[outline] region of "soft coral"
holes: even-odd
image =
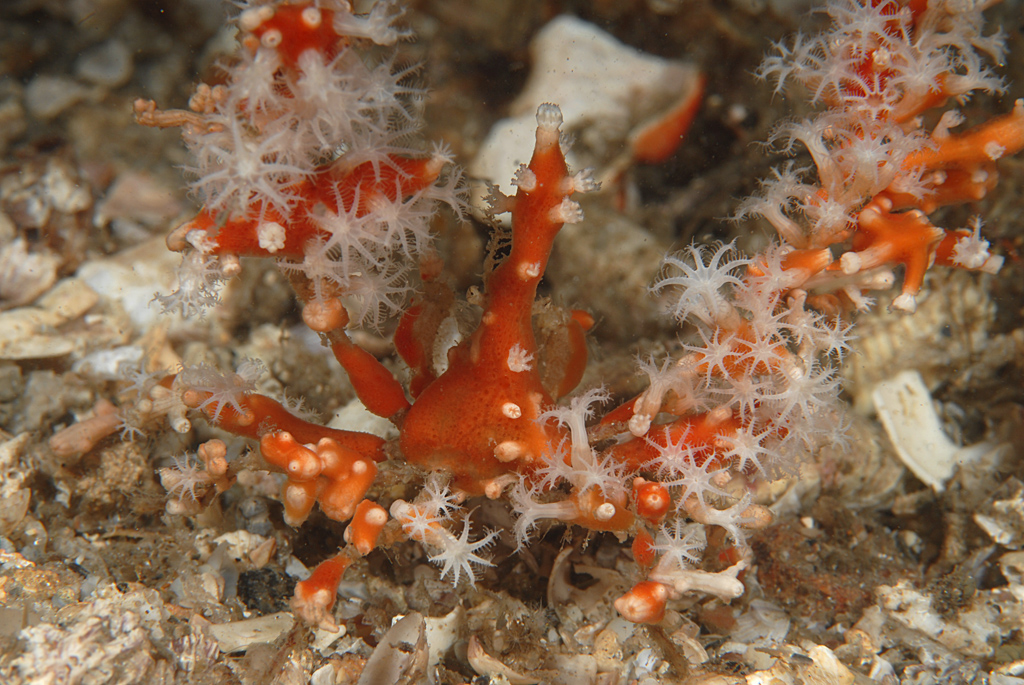
[[[452,473],[455,485],[470,494],[499,494],[504,483],[498,479],[508,474],[537,468],[552,442],[558,442],[557,432],[537,420],[552,404],[551,393],[544,386],[538,367],[522,361],[538,354],[532,318],[537,287],[545,270],[554,238],[565,221],[579,220],[578,205],[568,197],[584,184],[569,176],[559,144],[560,111],[554,105],[543,105],[539,110],[535,152],[515,198],[506,203],[513,211],[511,251],[487,278],[480,326],[464,341],[448,351],[448,366],[443,374],[424,388],[402,422],[401,451],[411,463]],[[428,356],[429,343],[401,337],[403,332],[412,333],[412,324],[400,329],[395,345],[411,363]],[[583,369],[578,359],[586,355],[580,323],[571,318],[566,325],[577,332],[568,364]]]
[[[771,512],[737,491],[750,478],[791,472],[798,456],[843,433],[834,363],[845,348],[849,327],[835,316],[840,304],[810,289],[842,289],[852,297],[867,285],[858,272],[905,261],[926,267],[930,252],[954,262],[987,263],[980,235],[952,232],[899,246],[893,218],[875,235],[871,221],[858,221],[874,197],[891,214],[914,206],[913,193],[899,194],[892,177],[922,180],[929,175],[906,166],[931,143],[893,121],[845,121],[839,111],[785,133],[809,146],[820,182],[805,181],[792,167],[777,173],[747,210],[776,224],[781,241],[751,259],[732,253],[730,245],[694,248],[665,260],[662,278],[654,285],[676,317],[695,324],[700,338],[676,361],[643,365],[652,380],[647,390],[588,427],[589,410],[601,393],[592,390],[559,409],[555,403],[579,384],[586,361],[585,333],[593,318],[535,302],[555,236],[564,222],[578,221],[583,214],[570,195],[594,187],[586,173],[569,175],[559,141],[560,112],[553,104],[540,107],[534,157],[515,174],[516,197],[492,196],[494,209],[512,210],[511,243],[492,252],[482,288],[466,298],[482,310],[477,326],[460,325],[460,302],[443,278],[440,260],[429,251],[428,222],[438,199],[460,207],[459,186],[439,180],[448,154],[417,155],[394,147],[413,110],[388,103],[393,120],[339,126],[352,135],[322,160],[325,126],[303,108],[303,76],[319,69],[366,68],[350,50],[355,39],[391,16],[386,9],[361,19],[326,1],[306,9],[336,7],[332,27],[353,31],[328,50],[316,43],[297,55],[276,53],[283,44],[264,25],[283,4],[261,6],[241,19],[252,58],[238,69],[266,68],[261,55],[274,64],[272,93],[250,88],[260,104],[208,94],[194,115],[168,117],[200,131],[208,114],[250,117],[255,135],[275,136],[277,120],[302,119],[289,134],[306,147],[308,169],[280,183],[273,174],[296,157],[291,151],[269,154],[270,182],[289,199],[277,203],[258,187],[234,194],[220,209],[215,201],[171,238],[175,248],[199,250],[235,269],[239,255],[271,256],[281,261],[304,305],[303,318],[331,348],[366,408],[395,424],[397,440],[321,427],[291,415],[281,405],[246,388],[226,406],[215,398],[216,388],[194,388],[181,394],[223,428],[259,441],[265,461],[287,475],[283,495],[288,523],[300,523],[318,501],[329,518],[348,520],[345,548],[297,587],[295,606],[306,618],[327,625],[340,575],[356,557],[406,538],[418,540],[456,581],[489,564],[482,552],[495,535],[472,541],[470,520],[453,512],[470,495],[509,496],[521,517],[515,526],[520,547],[541,518],[637,537],[634,550],[647,577],[617,605],[631,620],[660,621],[666,599],[695,590],[733,599],[744,589],[738,575],[751,561],[744,531],[768,524]],[[408,386],[348,336],[352,297],[362,292],[359,278],[372,273],[387,302],[397,299],[405,268],[418,260],[423,294],[401,316],[393,341],[411,371]],[[698,549],[685,520],[726,529],[740,561],[719,574],[684,567]],[[906,13],[877,13],[882,4],[832,3],[836,20],[879,26],[885,40],[907,39],[922,8]],[[379,461],[382,468],[433,472],[416,496],[393,502],[390,522],[380,506],[361,498],[396,495],[372,492]],[[389,64],[359,99],[356,109],[391,100],[397,78]],[[962,156],[928,161],[950,177],[993,168],[995,163]],[[814,59],[782,50],[789,74],[817,66],[835,46],[814,39]],[[841,108],[859,95],[853,83],[826,87],[825,103]],[[984,130],[984,139],[1011,141],[1019,117],[1016,113]],[[939,125],[931,137],[954,152],[964,146]],[[270,112],[280,94],[295,112]],[[913,290],[924,268],[916,268],[904,284]],[[808,310],[824,303],[832,319]],[[900,220],[917,220],[917,212],[902,212]]]

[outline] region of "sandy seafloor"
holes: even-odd
[[[194,84],[224,50],[223,10],[214,0],[4,0],[0,5],[0,532],[0,683],[363,683],[432,681],[442,683],[1024,683],[1024,156],[1003,159],[1000,185],[980,204],[937,211],[936,224],[962,227],[976,213],[1005,265],[995,277],[932,270],[917,314],[907,318],[880,308],[859,317],[844,396],[853,416],[851,450],[824,449],[803,467],[801,478],[764,489],[777,511],[776,523],[752,537],[756,565],[746,573],[747,593],[730,605],[702,596],[674,602],[660,627],[633,626],[617,618],[610,602],[632,584],[629,548],[610,536],[585,536],[554,527],[520,556],[506,535],[493,550],[495,566],[454,591],[413,542],[372,554],[348,572],[338,607],[345,634],[335,638],[294,623],[287,612],[295,575],[325,558],[340,544],[344,526],[315,515],[297,531],[283,524],[274,481],[253,475],[193,516],[169,516],[157,470],[213,434],[199,419],[185,436],[161,427],[128,441],[115,434],[82,456],[58,458],[47,442],[56,431],[90,415],[98,400],[121,401],[117,362],[145,357],[167,365],[208,359],[230,369],[243,357],[260,357],[268,368],[260,390],[296,397],[326,420],[353,398],[335,362],[307,340],[286,282],[271,265],[252,262],[224,293],[223,304],[203,321],[170,320],[148,305],[153,292],[170,290],[175,257],[162,246],[167,232],[194,211],[179,170],[189,161],[176,133],[135,126],[130,105],[137,96],[182,108]],[[641,390],[634,359],[678,346],[680,332],[639,299],[666,248],[733,238],[749,250],[765,244],[765,227],[722,220],[780,158],[758,144],[782,118],[807,114],[803,99],[775,97],[751,75],[771,42],[801,27],[811,33],[822,20],[800,3],[676,1],[425,0],[413,3],[405,17],[420,39],[400,45],[401,63],[422,62],[418,78],[429,87],[424,138],[448,141],[459,163],[469,164],[491,126],[507,112],[530,72],[530,40],[553,16],[570,13],[653,55],[694,62],[708,77],[705,103],[681,149],[665,163],[627,169],[619,188],[584,201],[588,220],[559,238],[544,294],[597,314],[587,384],[603,383],[620,399]],[[872,407],[872,388],[906,370],[919,372],[947,440],[980,453],[936,491],[906,469]],[[988,11],[989,26],[1007,33],[1006,95],[977,97],[962,109],[970,123],[1007,111],[1024,92],[1024,7],[1006,2]],[[477,282],[488,228],[439,218],[440,246],[461,290]],[[408,636],[427,625],[424,641],[388,649],[384,635],[401,616]],[[385,334],[358,338],[387,361],[394,357]],[[510,525],[500,505],[479,513],[490,526]]]

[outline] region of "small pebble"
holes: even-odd
[[[62,76],[38,75],[29,84],[26,91],[26,104],[31,114],[42,119],[51,119],[57,116],[70,107],[84,99],[88,93],[87,89],[72,79]]]
[[[133,70],[132,57],[127,47],[120,40],[112,39],[87,51],[79,57],[75,64],[75,74],[83,80],[93,84],[109,88],[115,88],[126,83],[131,77]]]

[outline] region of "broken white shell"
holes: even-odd
[[[555,93],[564,119],[561,131],[569,135],[578,135],[580,144],[593,154],[585,160],[570,159],[570,164],[576,168],[596,166],[599,181],[615,165],[631,134],[669,112],[699,88],[699,70],[694,65],[644,53],[624,44],[592,24],[567,14],[550,21],[537,35],[531,46],[534,64],[529,81],[511,108],[512,116],[495,124],[469,169],[470,175],[497,183],[504,194],[514,194],[516,190],[508,177],[509,171],[528,160],[536,127],[535,113],[539,105],[550,101]]]
[[[919,372],[909,369],[877,384],[872,395],[877,413],[900,459],[920,480],[938,492],[942,492],[948,479],[952,476],[957,466],[971,462],[997,447],[985,442],[965,447],[958,447],[946,435],[942,429],[929,392]]]
[[[291,629],[295,621],[294,616],[286,611],[255,618],[221,624],[212,624],[205,627],[208,634],[216,640],[222,652],[231,653],[242,651],[255,644],[273,642],[284,633]]]
[[[489,677],[493,680],[499,680],[503,679],[511,685],[535,685],[540,680],[521,674],[505,665],[487,653],[474,635],[470,637],[467,652],[467,657],[474,670],[480,675]]]
[[[365,685],[419,683],[425,674],[428,661],[425,620],[420,613],[410,613],[399,620],[388,630],[367,661],[356,685]]]

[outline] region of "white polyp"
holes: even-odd
[[[495,458],[504,463],[510,462],[520,458],[525,454],[524,446],[520,442],[508,440],[498,444],[494,449],[494,454]]]
[[[241,265],[239,257],[236,255],[224,255],[219,258],[218,263],[221,275],[227,278],[233,277],[241,272]]]
[[[984,145],[983,150],[984,154],[992,161],[996,161],[1005,155],[1006,151],[1006,147],[994,141],[990,141]]]
[[[943,113],[932,132],[932,139],[938,141],[948,140],[950,137],[949,129],[959,126],[964,120],[963,114],[956,110],[950,110]]]
[[[533,192],[537,187],[537,178],[535,173],[525,164],[521,164],[517,170],[512,180],[512,185],[527,193]]]
[[[374,508],[365,514],[363,518],[366,522],[372,525],[377,526],[383,525],[387,522],[388,516],[387,512],[380,508]]]
[[[705,416],[705,420],[709,426],[719,425],[731,419],[733,414],[731,406],[727,405],[720,405],[708,411]]]
[[[860,256],[857,253],[849,252],[842,255],[840,262],[841,269],[843,273],[849,275],[858,273],[862,267],[862,261]]]
[[[295,478],[305,481],[315,477],[321,472],[321,465],[318,459],[314,458],[307,459],[303,458],[291,460],[288,464],[288,470]]]
[[[209,237],[204,229],[191,229],[185,235],[185,240],[203,255],[212,253],[217,246],[216,241]]]
[[[852,284],[842,287],[841,290],[850,300],[857,311],[866,311],[870,309],[874,302],[872,298],[866,297],[862,292],[860,286]]]
[[[894,299],[891,306],[894,309],[909,313],[913,313],[916,309],[916,298],[914,294],[910,293],[903,293]]]
[[[641,437],[647,433],[651,425],[652,417],[648,415],[640,414],[635,414],[628,420],[628,427],[631,434],[637,437]]]
[[[284,495],[288,505],[295,509],[304,509],[309,504],[310,498],[304,488],[290,486],[285,488],[285,493]]]
[[[599,521],[606,522],[612,519],[616,513],[616,507],[607,501],[596,508],[594,512],[595,518]]]
[[[283,38],[281,32],[276,29],[269,29],[261,37],[260,42],[263,47],[270,48],[275,48],[281,44]]]
[[[988,250],[990,243],[980,237],[980,221],[976,224],[972,233],[959,239],[955,244],[952,255],[953,264],[969,269],[980,269],[991,255]]]
[[[273,17],[274,11],[272,7],[268,6],[248,9],[239,14],[239,27],[244,31],[249,32],[253,31],[266,21]]]
[[[793,381],[798,381],[805,377],[806,374],[803,368],[796,362],[790,361],[783,364],[781,370],[784,375],[789,379]]]
[[[519,275],[522,280],[528,280],[538,278],[541,274],[540,264],[537,262],[525,262],[520,264],[517,270]]]
[[[173,412],[169,414],[168,422],[174,432],[181,434],[187,433],[191,431],[191,423],[185,416],[175,415]]]
[[[507,402],[502,405],[501,411],[503,415],[511,419],[519,419],[522,415],[522,411],[520,406],[512,402]]]
[[[346,321],[344,309],[338,299],[328,299],[321,302],[313,301],[306,304],[302,309],[302,319],[307,326],[314,331],[321,332],[328,332],[344,326]]]
[[[568,197],[564,197],[559,205],[552,209],[549,218],[554,222],[569,224],[580,223],[583,219],[583,212],[581,206],[576,202]]]
[[[271,221],[260,224],[257,230],[258,246],[273,254],[285,247],[286,233],[285,229],[280,223]]]
[[[301,14],[301,20],[305,26],[312,29],[319,27],[322,21],[322,16],[320,10],[314,7],[306,7]]]
[[[574,137],[567,133],[560,133],[558,140],[560,150],[563,156],[568,155],[572,148],[574,141]]]
[[[600,189],[601,183],[593,178],[593,168],[587,168],[581,170],[565,181],[565,193],[586,193],[595,191]]]
[[[517,342],[510,348],[507,359],[507,366],[509,370],[515,373],[519,373],[527,371],[531,369],[531,363],[533,359],[533,355],[529,353]]]
[[[412,505],[405,501],[400,499],[393,502],[390,508],[390,513],[393,518],[400,521],[404,521],[410,518],[414,513]]]
[[[495,215],[505,213],[513,210],[515,205],[515,198],[502,193],[497,185],[492,184],[488,184],[488,191],[483,200],[490,213]]]
[[[560,109],[557,105],[549,103],[543,103],[538,108],[536,117],[539,128],[554,132],[558,130],[564,120]]]

